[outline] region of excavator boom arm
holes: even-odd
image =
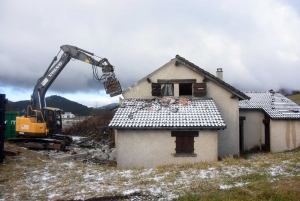
[[[31,105],[34,110],[42,110],[46,105],[45,99],[45,95],[48,89],[60,73],[72,58],[91,64],[93,67],[98,67],[102,68],[102,72],[103,74],[101,78],[95,78],[99,81],[102,81],[107,94],[110,94],[110,96],[115,96],[121,94],[122,90],[119,82],[116,77],[114,73],[114,67],[110,64],[108,60],[104,58],[98,61],[93,58],[94,54],[85,50],[69,45],[64,45],[59,48],[64,52],[61,57],[60,60],[53,65],[57,58],[55,57],[46,71],[43,76],[38,80],[33,92],[31,99]]]

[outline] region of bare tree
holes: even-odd
[[[285,96],[290,94],[288,89],[286,88],[280,88],[278,91],[279,93]]]

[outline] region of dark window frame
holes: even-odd
[[[171,137],[176,137],[175,144],[176,145],[175,148],[176,153],[174,155],[175,157],[188,156],[196,157],[197,156],[194,152],[195,149],[194,144],[195,143],[194,138],[199,136],[199,132],[197,131],[171,131]]]

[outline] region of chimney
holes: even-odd
[[[223,73],[222,68],[217,68],[216,76],[220,79],[223,80]]]

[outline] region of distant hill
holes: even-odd
[[[295,94],[286,96],[288,98],[299,105],[300,105],[300,94]]]
[[[87,116],[93,114],[93,111],[97,109],[110,109],[115,107],[119,104],[118,103],[114,103],[98,108],[90,108],[86,106],[73,101],[67,99],[63,97],[55,95],[51,95],[53,96],[46,97],[47,106],[52,107],[59,108],[63,110],[65,112],[70,112],[76,115],[83,116]],[[30,103],[30,101],[28,100],[24,100],[22,101],[13,102],[9,101],[6,105],[6,111],[14,111],[21,112],[22,110],[26,111],[27,107]]]
[[[46,97],[47,106],[64,109],[62,110],[66,112],[71,112],[76,115],[85,116],[90,115],[93,109],[94,108],[88,108],[88,107],[78,103],[56,95],[51,95],[53,96]],[[6,106],[6,111],[20,111],[25,110],[26,112],[27,107],[30,103],[30,101],[28,100],[22,100],[24,101],[11,102],[10,100]]]
[[[78,103],[56,95],[52,95],[52,96],[46,98],[47,105],[49,106],[63,109],[64,112],[71,112],[76,115],[85,116],[89,115],[91,112],[92,108],[88,108],[88,107]]]
[[[111,109],[116,107],[120,104],[116,103],[112,103],[110,104],[109,104],[105,106],[100,107],[100,109]]]

